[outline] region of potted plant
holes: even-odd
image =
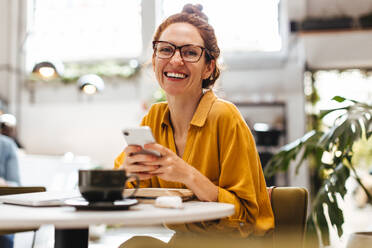
[[[337,197],[339,194],[343,199],[347,191],[345,187],[345,182],[349,177],[353,177],[367,195],[368,203],[372,204],[372,196],[363,184],[358,174],[352,159],[354,154],[353,145],[357,140],[370,138],[372,134],[372,106],[368,104],[346,99],[337,95],[333,100],[347,105],[339,108],[321,111],[319,117],[322,119],[331,113],[338,115],[332,126],[325,130],[313,130],[307,133],[302,137],[283,147],[275,154],[265,167],[265,176],[270,177],[280,171],[286,171],[294,160],[298,161],[296,167],[296,172],[306,159],[313,159],[313,164],[317,165],[316,171],[321,179],[320,187],[314,193],[308,224],[308,230],[318,230],[321,235],[322,244],[329,245],[329,229],[326,219],[326,215],[328,215],[332,226],[336,226],[339,237],[343,234],[342,224],[344,223],[343,213],[338,204]],[[323,206],[325,203],[328,208],[327,214],[324,210]],[[328,162],[323,158],[328,157]]]

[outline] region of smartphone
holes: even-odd
[[[150,127],[146,126],[139,126],[141,127],[136,127],[126,128],[122,130],[125,140],[128,145],[135,145],[140,146],[143,148],[145,144],[152,143],[156,143],[155,139],[154,138]],[[142,149],[142,150],[136,153],[137,154],[149,154],[154,155],[159,157],[162,155],[157,151],[146,149]]]

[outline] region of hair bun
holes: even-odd
[[[202,12],[203,8],[204,7],[200,4],[194,4],[196,5],[190,4],[186,4],[183,8],[182,12],[184,13],[193,14],[197,16],[207,22],[208,22],[208,17]]]

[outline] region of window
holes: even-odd
[[[214,28],[221,50],[225,52],[245,52],[258,51],[271,52],[280,51],[282,46],[281,37],[279,31],[279,0],[232,0],[226,1],[204,0],[163,0],[161,19],[170,15],[181,11],[183,6],[187,3],[199,3],[203,5],[203,11],[209,17],[209,21]]]
[[[318,103],[319,109],[326,109],[333,108],[339,106],[336,101],[328,101],[332,98],[337,95],[347,98],[352,99],[363,102],[370,102],[370,99],[372,99],[372,73],[370,72],[365,73],[360,70],[356,69],[349,69],[351,70],[339,71],[335,70],[325,71],[319,71],[315,73],[315,87],[317,88],[320,100]]]
[[[39,60],[50,59],[57,59],[63,61],[77,61],[92,60],[113,59],[132,58],[140,56],[142,49],[141,24],[141,0],[132,0],[128,1],[118,0],[112,0],[108,1],[102,0],[34,0],[30,7],[29,28],[29,34],[26,45],[26,55],[28,64]]]
[[[372,94],[372,74],[370,71],[364,72],[357,69],[352,69],[343,71],[335,70],[321,70],[314,73],[314,85],[320,100],[316,104],[315,109],[307,111],[316,113],[320,110],[336,108],[340,107],[340,103],[330,100],[335,96],[341,96],[350,99],[371,104]],[[336,113],[325,116],[324,123],[331,126],[338,114]],[[307,75],[305,83],[305,94],[309,95],[312,91],[310,87],[310,75]]]

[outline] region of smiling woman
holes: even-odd
[[[236,107],[231,103],[220,99],[213,93],[212,88],[220,73],[217,62],[220,52],[214,31],[200,5],[186,4],[181,13],[170,16],[159,26],[154,35],[152,65],[158,83],[165,93],[167,102],[154,104],[142,121],[141,125],[150,127],[157,143],[146,144],[143,148],[157,151],[161,156],[156,156],[138,153],[143,147],[132,145],[127,146],[115,161],[115,168],[122,168],[131,174],[135,174],[141,179],[140,188],[188,188],[201,201],[229,203],[235,205],[235,213],[228,218],[214,221],[171,226],[177,233],[167,246],[178,247],[186,235],[193,234],[200,238],[206,235],[222,234],[227,237],[233,237],[244,243],[248,236],[264,236],[275,224],[258,155],[252,134]],[[132,238],[121,247],[130,247],[138,241],[143,245],[143,238]],[[147,239],[148,243],[156,240]],[[154,247],[154,242],[147,246]],[[135,186],[130,182],[129,187]]]
[[[206,80],[211,77],[212,72],[215,67],[215,60],[212,60],[207,49],[204,47],[203,40],[201,37],[197,28],[190,24],[182,23],[172,23],[165,29],[161,35],[155,35],[154,48],[153,65],[156,77],[160,85],[169,95],[173,96],[181,94],[186,98],[200,97],[201,90],[203,86],[200,84],[200,80]],[[173,43],[182,44],[181,46],[174,45]],[[202,59],[203,51],[206,51],[204,56]]]

